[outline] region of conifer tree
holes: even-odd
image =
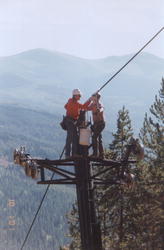
[[[118,114],[117,125],[117,129],[116,133],[113,133],[114,140],[113,140],[111,145],[109,146],[113,153],[114,153],[113,158],[117,159],[122,157],[122,155],[124,147],[128,142],[131,137],[132,137],[133,133],[131,125],[131,121],[129,115],[129,111],[125,109],[125,106],[123,106],[122,110],[119,110]]]
[[[115,180],[117,184],[110,185],[100,189],[98,193],[99,193],[99,204],[101,215],[102,227],[104,247],[107,249],[110,247],[110,249],[127,249],[127,245],[129,241],[130,232],[134,230],[131,229],[133,225],[132,220],[129,219],[131,215],[131,211],[129,209],[133,200],[131,196],[131,191],[125,182],[123,186],[119,181],[121,177],[120,173],[122,172],[121,169],[114,169],[107,173],[103,178]],[[114,138],[112,142],[109,146],[109,150],[105,156],[115,160],[119,160],[123,157],[126,147],[130,140],[133,135],[133,131],[131,125],[131,121],[129,115],[129,111],[123,106],[122,110],[118,111],[117,128],[117,132],[112,134]],[[133,169],[134,175],[136,170],[134,166]],[[117,183],[118,179],[118,185]]]
[[[164,79],[162,78],[161,88],[159,92],[159,98],[156,94],[155,99],[155,101],[153,105],[151,105],[150,112],[151,116],[149,118],[147,113],[146,113],[144,122],[143,127],[141,130],[140,137],[142,140],[144,144],[146,151],[147,160],[152,161],[152,159],[154,163],[158,165],[158,167],[162,166],[162,163],[164,159]]]
[[[149,210],[152,214],[148,213],[147,219],[149,222],[148,233],[147,233],[149,240],[149,249],[164,249],[164,236],[163,232],[164,226],[164,218],[163,214],[164,206],[164,202],[163,198],[164,194],[164,187],[163,189],[164,179],[164,80],[162,77],[161,88],[159,92],[159,96],[155,95],[155,100],[153,104],[150,108],[150,117],[146,113],[143,126],[140,133],[140,137],[142,140],[145,148],[146,156],[146,165],[144,165],[145,177],[146,182],[153,183],[147,187],[147,189],[151,197],[150,198],[151,204],[149,201]]]
[[[117,185],[113,185],[103,188],[97,187],[98,190],[96,194],[96,206],[101,223],[102,229],[102,234],[104,249],[108,249],[109,245],[113,247],[119,249],[118,246],[122,244],[123,240],[124,233],[123,226],[124,222],[123,221],[123,213],[125,213],[123,206],[122,207],[123,201],[123,188]],[[133,134],[130,117],[129,116],[129,111],[123,106],[122,110],[118,111],[117,130],[113,135],[114,139],[110,147],[113,150],[106,152],[106,157],[119,160],[122,157],[125,147]],[[68,217],[68,222],[70,226],[70,235],[72,238],[72,242],[69,249],[80,249],[80,239],[78,217],[77,210],[77,206],[73,204],[73,208]],[[118,170],[114,170],[107,174],[102,177],[108,179],[116,180],[118,176]],[[94,169],[95,172],[100,170],[100,166],[99,169]],[[120,238],[120,244],[118,238]]]

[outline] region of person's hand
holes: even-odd
[[[89,99],[90,101],[94,101],[95,100],[95,96],[92,95]]]
[[[96,95],[97,97],[98,92],[96,92],[91,95],[95,97]]]

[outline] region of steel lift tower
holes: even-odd
[[[94,197],[94,191],[97,185],[102,185],[121,184],[120,179],[123,179],[127,168],[129,164],[137,162],[133,160],[129,160],[130,153],[133,152],[141,154],[141,147],[137,152],[136,148],[137,144],[137,140],[133,139],[132,143],[128,145],[125,153],[123,159],[119,161],[107,160],[102,159],[88,156],[88,149],[86,146],[82,146],[81,150],[82,154],[76,157],[72,157],[68,159],[51,160],[45,159],[35,159],[25,152],[25,148],[21,147],[21,148],[14,151],[14,162],[24,167],[26,175],[34,178],[39,177],[38,174],[40,175],[40,180],[37,184],[72,184],[76,185],[76,189],[77,197],[80,227],[81,241],[82,250],[102,250],[101,227],[96,213]],[[114,178],[109,180],[103,180],[102,175],[114,168],[122,169],[120,178]],[[45,175],[45,170],[49,170],[53,173],[55,178],[46,180]],[[94,172],[93,169],[94,166],[101,167],[103,166],[100,171]]]

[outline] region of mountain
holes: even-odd
[[[36,111],[25,108],[17,107],[5,104],[0,106],[0,112],[1,116],[0,125],[0,146],[1,150],[0,155],[4,155],[8,156],[9,161],[13,161],[12,156],[14,148],[25,145],[28,152],[35,156],[49,158],[59,157],[60,152],[64,146],[65,136],[66,133],[61,129],[59,124],[60,120],[60,116],[49,114],[50,113]]]
[[[12,56],[0,58],[0,85],[1,89],[0,96],[0,104],[10,104],[33,109],[61,115],[65,112],[63,106],[70,96],[73,88],[80,88],[84,94],[82,101],[83,102],[100,87],[133,56],[131,55],[105,57],[107,58],[92,60],[84,59],[65,54],[50,51],[43,49],[35,49]],[[159,89],[164,67],[164,59],[147,53],[142,53],[137,57],[117,76],[102,90],[102,98],[105,105],[107,122],[111,130],[113,129],[117,115],[118,110],[124,105],[129,109],[136,128],[141,126],[144,114],[148,109],[153,100],[155,95]]]

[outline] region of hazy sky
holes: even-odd
[[[122,55],[130,53],[134,53],[139,49],[159,30],[164,26],[164,1],[162,0],[74,0],[0,0],[0,56],[6,56],[34,48],[44,48],[74,55],[85,58],[99,58],[114,55]],[[164,31],[144,50],[164,58]]]

